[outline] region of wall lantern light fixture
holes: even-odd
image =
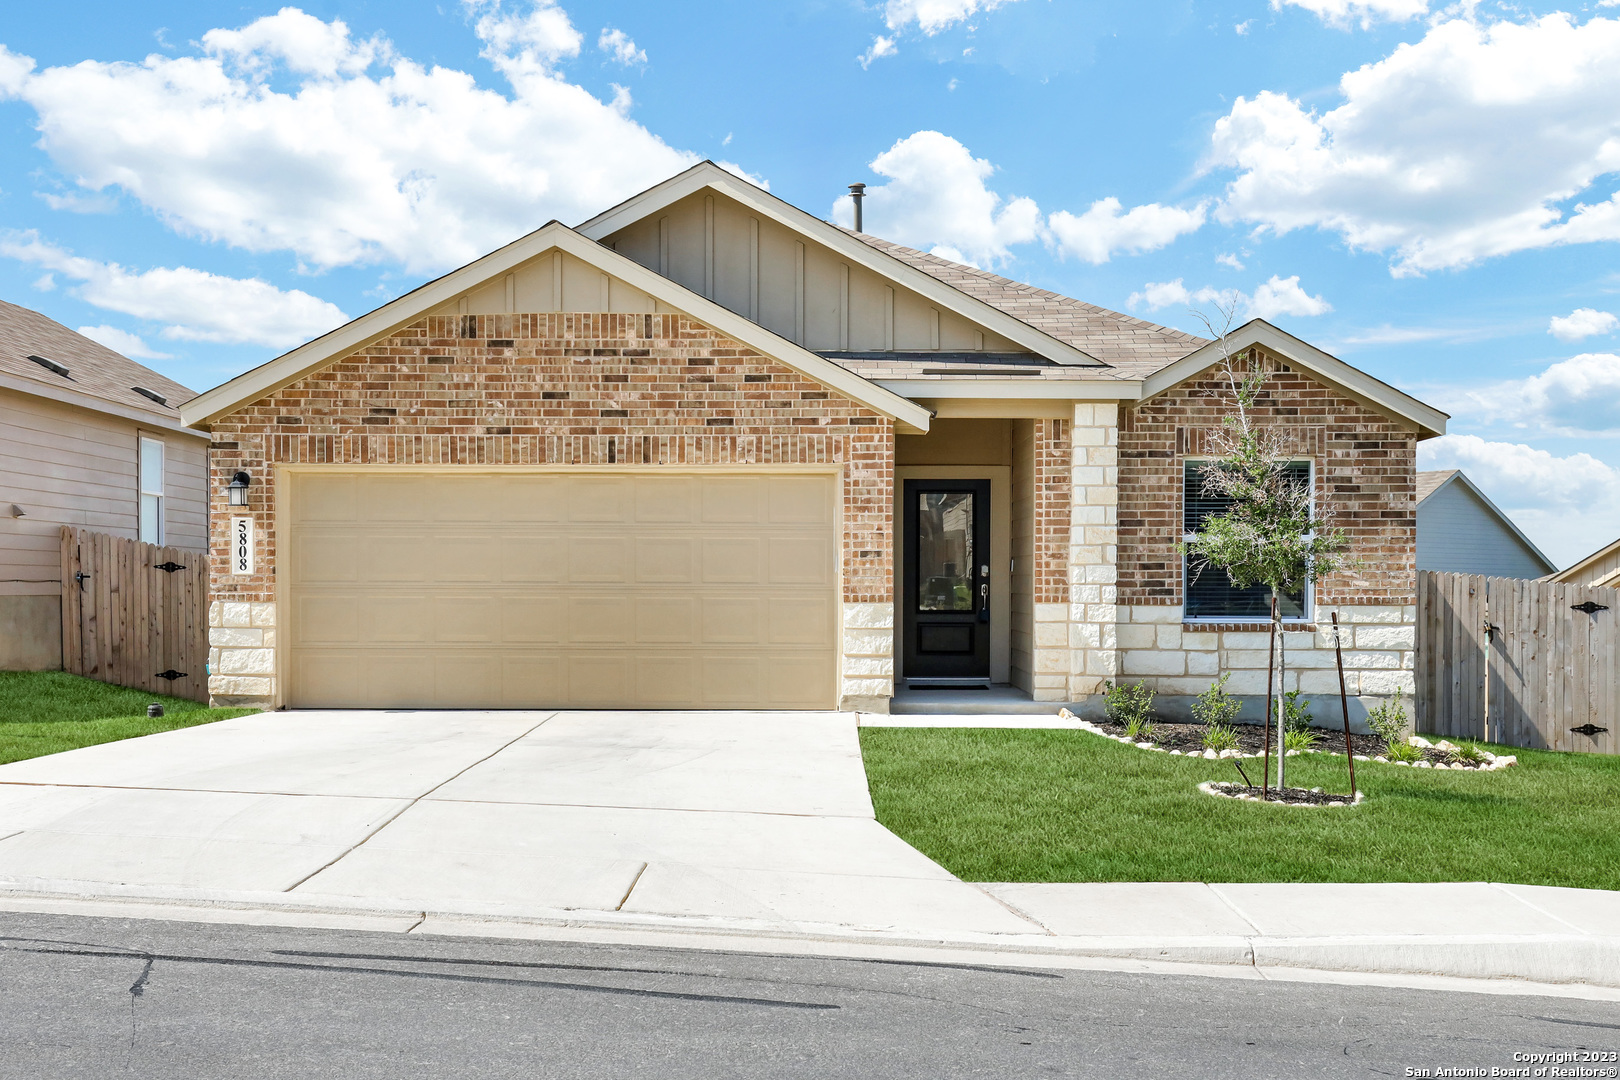
[[[244,507],[248,505],[248,489],[252,479],[246,472],[238,471],[234,475],[227,488],[229,501],[229,505],[235,507]]]

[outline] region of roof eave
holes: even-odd
[[[207,439],[206,433],[184,425],[181,415],[165,415],[116,402],[75,388],[54,385],[33,380],[10,372],[0,371],[0,388],[45,400],[120,418],[137,424],[183,435]]]

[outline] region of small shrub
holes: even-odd
[[[1307,727],[1285,728],[1283,740],[1284,751],[1304,751],[1313,749],[1320,740],[1321,734],[1318,730]]]
[[[1293,690],[1284,694],[1284,732],[1302,732],[1311,728],[1312,715],[1308,701],[1300,702],[1301,691]]]
[[[1387,745],[1386,755],[1390,761],[1401,762],[1412,762],[1420,760],[1424,757],[1422,750],[1403,739],[1399,739]]]
[[[1110,682],[1106,684],[1105,707],[1108,719],[1125,727],[1126,736],[1133,739],[1145,739],[1150,737],[1154,726],[1152,722],[1152,708],[1155,692],[1144,683],[1116,685]]]
[[[1206,725],[1201,737],[1203,747],[1208,750],[1223,751],[1237,748],[1239,744],[1238,734],[1234,726],[1223,723],[1211,723]]]
[[[1228,726],[1234,721],[1241,709],[1241,702],[1224,690],[1230,673],[1223,675],[1196,699],[1191,709],[1194,719],[1205,727]]]
[[[1405,741],[1407,730],[1407,716],[1403,704],[1401,691],[1398,687],[1393,698],[1368,711],[1366,721],[1373,733],[1388,745],[1392,746]]]
[[[1455,759],[1465,764],[1474,765],[1482,764],[1487,760],[1483,751],[1476,745],[1469,743],[1457,744],[1457,748],[1453,755]]]

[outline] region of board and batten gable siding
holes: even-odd
[[[216,632],[214,699],[266,705],[279,700],[277,648],[277,466],[298,465],[491,468],[504,466],[657,468],[816,466],[840,471],[840,596],[843,612],[842,701],[887,699],[891,691],[894,421],[682,314],[432,315],[212,422],[213,482],[222,486],[238,468],[254,477],[247,515],[255,521],[254,572],[249,576],[231,576],[229,514],[214,521],[211,623]]]
[[[1551,572],[1551,568],[1464,484],[1453,481],[1443,485],[1417,506],[1416,569],[1513,578],[1536,578]]]
[[[846,260],[831,249],[715,191],[693,194],[603,239],[605,243],[623,255],[812,351],[964,351],[1023,352],[1023,347],[952,312],[943,311],[926,298]]]
[[[162,439],[165,445],[165,544],[199,552],[207,549],[206,461],[207,445],[204,436],[190,436],[34,395],[0,389],[0,583],[0,670],[39,670],[60,667],[61,526],[68,525],[132,539],[137,536],[139,439],[142,434]],[[12,505],[22,508],[24,516],[13,516]]]

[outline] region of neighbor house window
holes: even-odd
[[[1264,621],[1270,619],[1270,590],[1265,584],[1241,588],[1233,586],[1224,568],[1205,566],[1198,572],[1184,556],[1184,617],[1190,619]],[[1206,518],[1223,512],[1231,506],[1230,500],[1206,496],[1203,489],[1203,473],[1207,462],[1190,460],[1184,464],[1184,530],[1190,534],[1200,531]],[[1284,619],[1304,619],[1307,614],[1307,590],[1302,589],[1279,596],[1280,613]],[[1292,476],[1305,483],[1312,482],[1310,462],[1291,462],[1287,467]]]
[[[138,509],[139,527],[138,539],[143,543],[162,544],[164,499],[165,447],[161,440],[141,436],[139,440],[139,505]]]

